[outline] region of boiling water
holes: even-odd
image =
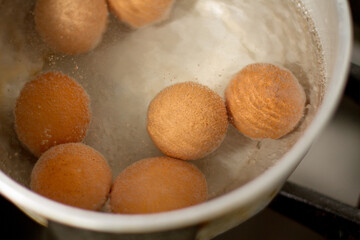
[[[298,139],[311,121],[321,101],[323,82],[324,84],[320,45],[310,19],[305,17],[302,5],[298,1],[260,0],[241,1],[237,0],[195,0],[177,1],[168,19],[161,23],[138,30],[131,30],[111,16],[107,31],[100,45],[91,52],[75,57],[52,53],[35,33],[32,11],[34,1],[13,1],[0,1],[1,14],[0,21],[0,97],[1,101],[0,114],[0,168],[19,183],[28,186],[31,169],[36,159],[27,152],[17,140],[13,126],[13,108],[21,87],[40,72],[51,70],[59,70],[71,76],[81,83],[90,95],[93,118],[85,143],[95,148],[105,156],[112,168],[114,176],[131,163],[144,158],[162,155],[150,140],[146,130],[146,113],[149,102],[162,88],[178,82],[193,81],[205,84],[223,96],[225,87],[234,74],[247,64],[258,62],[268,62],[284,66],[292,71],[304,88],[307,96],[305,116],[295,131],[278,140],[267,140],[257,141],[248,139],[230,126],[226,138],[220,148],[209,156],[193,162],[203,171],[208,180],[210,197],[215,197],[242,185],[259,175],[278,161]]]

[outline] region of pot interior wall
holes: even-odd
[[[307,11],[296,1],[259,0],[247,2],[243,1],[197,0],[178,1],[169,17],[165,22],[137,30],[131,30],[110,15],[108,28],[100,45],[90,53],[77,56],[65,56],[54,52],[45,45],[35,31],[33,16],[34,1],[13,0],[0,2],[0,103],[0,169],[17,182],[28,187],[32,168],[37,159],[28,152],[18,140],[14,130],[14,120],[13,111],[16,99],[23,85],[41,72],[52,70],[59,70],[71,76],[84,86],[90,96],[93,118],[85,143],[95,148],[104,155],[112,168],[114,177],[128,165],[140,159],[162,155],[150,140],[146,130],[146,113],[149,102],[162,88],[178,82],[195,81],[208,86],[223,96],[224,89],[233,75],[246,65],[255,62],[269,62],[284,66],[293,72],[307,93],[306,111],[303,119],[295,130],[288,135],[278,140],[252,140],[242,135],[230,125],[226,138],[219,149],[203,159],[193,161],[204,173],[208,181],[210,198],[214,198],[239,187],[253,179],[273,165],[296,143],[313,119],[322,100],[326,77],[324,67],[334,69],[335,57],[330,49],[337,45],[335,34],[339,29],[329,30],[328,25],[336,25],[337,19],[330,14],[335,11],[335,3],[329,5],[327,1],[303,1]],[[314,16],[316,29],[308,15]],[[325,5],[329,12],[321,10]],[[322,41],[322,46],[318,38],[317,31]]]

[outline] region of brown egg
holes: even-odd
[[[118,175],[111,190],[110,201],[111,210],[116,213],[136,214],[161,212],[178,209],[201,203],[207,200],[207,185],[205,177],[198,168],[187,162],[167,157],[156,157],[141,160],[128,167]]]
[[[266,138],[277,139],[285,135],[294,129],[303,116],[306,97],[303,89],[296,78],[290,71],[271,64],[261,63],[255,63],[247,66],[240,71],[230,82],[225,92],[227,108],[233,125],[241,132],[248,137],[255,139],[262,139]]]
[[[111,170],[103,156],[92,148],[81,143],[70,143],[55,146],[44,153],[37,162],[34,167],[31,174],[31,181],[30,186],[32,190],[50,199],[72,206],[90,210],[99,210],[105,202],[109,193],[111,187],[112,177]]]
[[[226,134],[228,123],[228,119],[225,104],[221,97],[209,88],[200,84],[191,82],[186,82],[173,85],[160,92],[151,102],[148,109],[147,129],[151,138],[155,144],[165,155],[184,160],[192,160],[202,158],[216,149],[222,142]]]
[[[59,72],[48,72],[25,84],[16,102],[15,113],[15,129],[19,139],[34,155],[39,156],[45,151],[54,145],[71,142],[81,142],[85,136],[90,123],[91,117],[90,102],[89,97],[82,86],[69,77]]]
[[[88,52],[97,46],[101,39],[107,25],[108,12],[106,2],[106,0],[37,0],[34,13],[36,28],[42,39],[54,50],[73,55]]]
[[[175,0],[108,0],[110,8],[115,15],[122,21],[128,24],[133,27],[138,28],[163,19],[170,10]]]

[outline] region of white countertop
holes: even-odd
[[[360,105],[348,98],[344,97],[335,115],[332,120],[325,129],[315,141],[306,156],[292,175],[289,180],[298,184],[309,188],[340,201],[356,207],[360,196]]]

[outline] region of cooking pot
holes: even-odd
[[[351,25],[347,0],[304,0],[298,4],[305,8],[304,14],[310,19],[315,28],[321,44],[322,58],[324,69],[323,95],[313,117],[296,139],[295,144],[290,144],[284,153],[272,156],[275,160],[266,165],[256,166],[262,171],[248,170],[257,173],[248,174],[246,179],[239,176],[239,181],[230,180],[215,193],[206,203],[174,211],[145,215],[124,215],[82,210],[61,204],[43,197],[29,190],[27,182],[29,173],[35,160],[23,150],[19,150],[16,138],[2,139],[0,143],[1,153],[0,170],[0,193],[16,205],[36,221],[50,228],[58,239],[197,239],[209,239],[245,221],[263,209],[274,197],[304,156],[315,138],[324,127],[334,112],[343,90],[350,60],[351,42]],[[226,177],[226,172],[221,172],[221,166],[209,167],[201,161],[196,165],[210,172],[204,174],[215,180],[209,182],[215,185],[218,178]],[[0,68],[0,76],[18,81],[22,72],[32,72],[23,66],[25,59],[14,71],[5,73],[5,68]],[[11,126],[11,111],[3,111],[6,117],[1,118],[4,126]],[[253,142],[249,140],[239,140],[236,144],[242,145],[252,144],[256,148],[260,148],[261,142]],[[14,96],[19,93],[21,82],[14,90],[1,79],[3,88],[14,92]],[[22,51],[22,45],[14,34],[13,48]],[[29,25],[33,24],[32,14],[24,17]],[[2,130],[0,134],[12,136],[12,130]],[[105,36],[104,41],[111,44],[115,38]],[[125,161],[117,167],[121,169],[130,163]],[[6,11],[4,1],[0,5],[0,11]],[[214,168],[219,168],[220,177],[213,173]],[[29,61],[32,69],[36,69],[36,62]],[[229,129],[229,135],[239,134],[233,129]],[[224,147],[223,152],[237,149]],[[40,41],[35,40],[33,45],[42,45]],[[232,145],[230,141],[225,140],[224,145]],[[99,51],[106,50],[104,46],[99,46]],[[56,61],[56,55],[51,55],[52,60]],[[129,39],[123,34],[120,39]],[[29,32],[36,32],[29,26]],[[150,91],[149,96],[154,96],[154,92]],[[103,57],[99,52],[96,56]],[[17,77],[10,78],[14,73]],[[95,108],[98,103],[93,101]],[[98,124],[94,119],[93,125]],[[145,157],[140,154],[137,158]],[[91,137],[87,141],[91,143]],[[157,154],[156,149],[152,153]],[[6,104],[3,99],[2,104]],[[11,34],[7,32],[2,34]]]

